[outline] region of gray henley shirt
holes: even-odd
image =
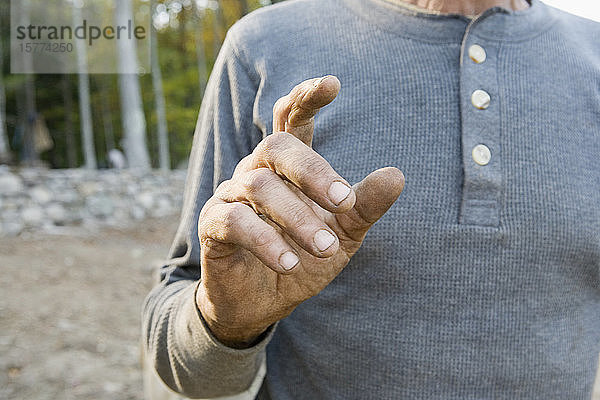
[[[212,73],[200,114],[190,160],[182,219],[162,274],[163,280],[148,296],[143,315],[145,346],[160,376],[170,387],[191,397],[211,397],[241,392],[249,386],[265,356],[268,370],[260,396],[273,399],[409,399],[413,400],[552,399],[590,399],[600,348],[600,24],[561,12],[535,0],[527,10],[515,12],[496,7],[471,20],[463,16],[422,14],[385,0],[293,0],[253,12],[230,29]],[[237,351],[220,344],[209,332],[195,307],[194,296],[200,269],[197,221],[200,209],[219,183],[230,178],[236,163],[272,130],[272,104],[300,81],[334,73],[343,84],[338,98],[317,115],[314,146],[348,182],[357,182],[374,169],[389,165],[398,166],[406,176],[405,192],[384,217],[372,228],[362,247],[341,274],[323,292],[305,302],[275,326],[252,348]]]

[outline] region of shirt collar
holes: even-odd
[[[538,0],[531,0],[531,6],[524,10],[516,11],[510,10],[500,7],[493,7],[473,19],[463,15],[455,14],[440,14],[424,12],[416,8],[399,5],[395,0],[340,0],[356,14],[374,24],[387,31],[422,41],[440,43],[461,43],[467,27],[471,23],[470,33],[486,39],[498,41],[521,41],[529,39],[548,29],[555,20],[552,9]]]

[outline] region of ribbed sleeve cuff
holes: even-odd
[[[235,349],[222,344],[211,332],[196,305],[195,294],[197,284],[191,284],[177,295],[181,301],[176,321],[171,332],[171,365],[177,369],[175,379],[180,388],[189,388],[198,387],[198,393],[205,397],[213,397],[239,393],[249,388],[265,358],[265,348],[271,339],[276,328],[276,324],[269,327],[256,344],[246,349]]]

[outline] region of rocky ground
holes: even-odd
[[[100,227],[125,227],[147,219],[178,214],[181,206],[185,174],[184,170],[161,171],[65,169],[23,168],[10,168],[0,165],[0,237],[13,237],[25,232],[72,233],[71,226],[94,230]]]
[[[0,238],[0,368],[0,399],[35,400],[104,399],[108,400],[143,399],[140,363],[140,311],[143,300],[152,285],[152,267],[165,257],[176,228],[177,216],[141,221],[129,229],[106,228],[70,235],[31,234]]]

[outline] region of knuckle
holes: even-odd
[[[294,87],[290,92],[289,96],[295,99],[299,96],[304,94],[305,93],[313,87],[314,78],[312,78],[301,82]]]
[[[230,179],[222,182],[218,185],[214,192],[213,196],[220,198],[221,198],[231,192],[231,189],[234,184],[234,182]]]
[[[202,208],[199,214],[199,218],[198,225],[199,225],[205,221],[214,211],[215,206],[217,203],[215,196],[212,196],[212,197],[208,199]]]
[[[253,238],[253,243],[257,248],[261,248],[270,247],[276,240],[274,233],[268,229],[261,229],[254,232]]]
[[[309,183],[312,187],[316,182],[317,186],[323,180],[331,181],[331,167],[326,162],[316,157],[305,157],[297,162],[295,166],[295,171],[296,175],[303,185]]]
[[[267,136],[263,139],[259,145],[264,152],[268,154],[273,150],[278,148],[284,143],[286,134],[280,132],[276,132],[272,134]]]
[[[306,163],[305,167],[309,168],[313,171],[315,175],[320,177],[325,176],[329,177],[331,174],[331,168],[329,164],[325,161],[321,159],[314,159],[310,160],[306,160],[305,163]]]
[[[310,220],[310,215],[307,209],[308,207],[296,206],[289,209],[288,213],[288,217],[290,222],[290,227],[295,229],[299,229],[309,224]]]
[[[254,159],[253,154],[249,154],[240,160],[240,161],[236,166],[233,175],[235,177],[244,172],[250,169]]]
[[[273,183],[273,173],[269,170],[265,168],[259,168],[251,172],[245,181],[244,186],[249,198],[255,198],[256,194],[270,190],[268,189]]]
[[[215,227],[216,227],[215,221],[217,217],[214,210],[219,207],[212,207],[208,208],[206,212],[201,212],[198,222],[198,235],[200,242],[204,242],[217,234]]]
[[[242,220],[246,210],[245,211],[246,206],[240,203],[230,203],[225,209],[221,217],[221,221],[224,233],[229,232],[235,229],[239,229],[241,221]]]
[[[284,153],[285,153],[287,148],[291,146],[290,141],[290,137],[292,135],[282,132],[276,132],[264,138],[256,148],[254,154],[257,159],[257,165],[269,167]]]
[[[208,236],[207,228],[205,220],[201,218],[198,222],[198,237],[200,240],[200,242],[203,242]]]
[[[283,96],[276,101],[273,107],[273,114],[276,116],[280,116],[285,113],[288,106],[289,101],[288,96]]]

